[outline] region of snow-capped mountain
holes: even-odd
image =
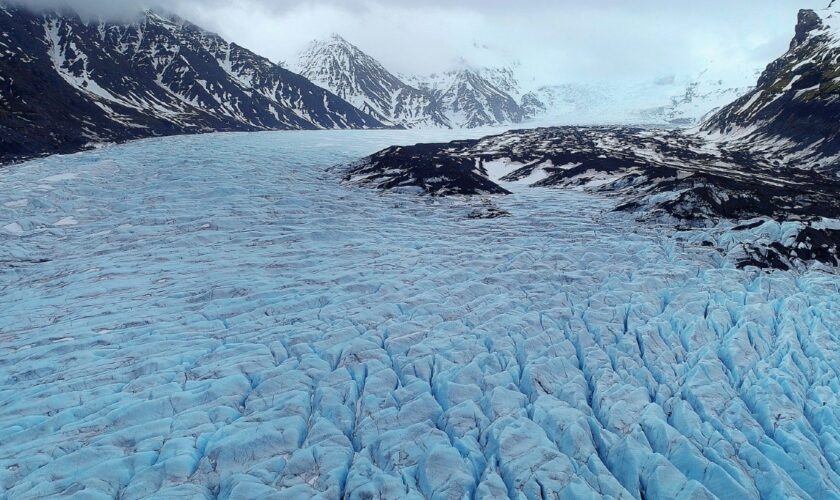
[[[709,115],[751,90],[752,86],[746,78],[753,77],[748,73],[743,81],[727,81],[710,75],[708,69],[695,77],[681,81],[675,78],[635,82],[608,82],[574,83],[543,86],[525,93],[521,99],[521,104],[527,116],[538,124],[552,125],[613,124],[637,124],[689,126],[698,124]]]
[[[157,135],[211,131],[382,127],[380,122],[340,98],[260,56],[177,17],[146,11],[131,22],[84,21],[73,13],[33,13],[25,9],[0,5],[0,131],[0,154],[4,160],[37,154],[77,149],[90,142],[115,141]]]
[[[812,167],[827,171],[840,172],[840,128],[837,123],[840,111],[840,6],[833,0],[828,8],[818,12],[811,10],[800,10],[795,36],[787,52],[768,66],[761,76],[755,89],[715,114],[704,124],[703,129],[711,134],[723,134],[724,138],[735,139],[776,152],[781,160],[795,166]]]
[[[699,76],[684,87],[684,92],[672,96],[670,103],[660,108],[653,108],[654,116],[660,116],[670,123],[690,125],[694,125],[703,122],[710,116],[735,100],[753,90],[754,86],[752,82],[760,72],[745,73],[745,78],[750,78],[752,81],[743,80],[736,82],[731,82],[707,76],[708,70],[704,70]]]
[[[527,120],[533,125],[633,124],[679,126],[695,125],[711,114],[752,89],[753,72],[746,72],[743,79],[725,79],[715,75],[714,64],[691,78],[663,78],[640,82],[612,81],[545,85],[534,88],[521,82],[531,80],[517,61],[488,66],[473,65],[465,58],[458,59],[455,69],[430,75],[393,74],[375,59],[335,33],[326,39],[312,42],[299,56],[295,70],[325,88],[333,92],[386,124],[411,128],[434,127],[468,128],[519,123]]]
[[[301,74],[322,87],[330,90],[363,111],[390,125],[410,127],[448,127],[449,123],[439,110],[436,103],[430,95],[406,84],[382,66],[379,62],[335,33],[327,39],[312,42],[300,55],[295,69]]]
[[[518,104],[509,92],[515,92],[518,86],[512,71],[488,68],[483,70],[462,69],[429,76],[396,76],[375,59],[336,34],[327,39],[313,42],[300,54],[296,68],[301,74],[352,103],[360,109],[389,124],[413,128],[422,127],[472,128],[522,122],[524,115]]]
[[[476,70],[477,74],[497,88],[515,98],[519,98],[522,93],[522,86],[515,67],[509,66],[499,66],[497,67],[483,67]]]
[[[526,118],[521,107],[511,95],[494,84],[477,70],[469,69],[460,69],[424,77],[417,77],[415,81],[419,87],[433,95],[450,122],[455,128],[474,128],[501,124],[520,123]],[[501,73],[491,73],[500,82],[510,82],[500,77]]]

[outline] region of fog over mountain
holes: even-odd
[[[87,16],[129,16],[141,7],[164,7],[275,61],[290,61],[309,41],[336,32],[347,38],[395,72],[428,74],[471,66],[494,66],[518,63],[527,85],[614,80],[634,81],[686,77],[713,67],[724,78],[737,78],[748,67],[750,72],[783,53],[789,41],[791,23],[798,9],[824,7],[822,0],[781,0],[772,2],[711,0],[702,4],[656,0],[630,3],[612,0],[590,4],[568,0],[532,0],[514,3],[497,0],[430,1],[339,0],[280,1],[258,0],[131,0],[117,3],[103,0],[19,0],[27,6],[48,8],[69,4]]]

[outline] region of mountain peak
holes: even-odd
[[[329,90],[385,123],[390,125],[407,127],[428,126],[447,126],[446,120],[436,109],[431,96],[408,85],[391,73],[379,62],[334,32],[324,39],[314,41],[299,55],[296,68],[300,74],[324,88]]]
[[[823,23],[821,18],[813,9],[801,9],[798,14],[798,21],[795,30],[795,36],[792,43],[792,47],[798,45],[804,42],[810,33],[823,28]]]
[[[312,40],[301,53],[298,54],[298,69],[300,73],[304,73],[314,65],[323,64],[325,59],[338,57],[344,59],[356,59],[354,60],[371,59],[365,63],[371,63],[372,59],[360,49],[337,33],[334,32],[325,37]]]
[[[307,49],[308,51],[317,50],[324,47],[339,47],[345,49],[345,50],[358,51],[359,49],[338,33],[334,32],[322,38],[313,39],[309,44]]]
[[[324,40],[312,42],[299,56],[297,67],[299,73],[319,85],[329,90],[385,123],[406,127],[432,126],[437,127],[473,127],[522,121],[522,112],[515,100],[502,89],[503,71],[489,79],[483,75],[485,69],[462,66],[457,69],[427,78],[408,76],[409,83],[389,71],[379,62],[334,32]]]
[[[709,119],[703,126],[705,130],[720,133],[740,133],[744,139],[753,141],[774,138],[790,145],[784,154],[793,155],[796,164],[809,164],[809,158],[834,158],[830,161],[812,162],[819,169],[837,169],[837,159],[840,155],[840,133],[836,118],[840,112],[840,86],[837,81],[837,61],[840,56],[840,24],[834,1],[828,9],[817,12],[810,10],[800,10],[794,37],[787,53],[768,65],[762,74],[754,91],[725,107]]]

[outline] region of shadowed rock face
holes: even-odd
[[[37,14],[0,4],[0,163],[43,154],[75,151],[91,143],[128,140],[142,137],[215,131],[250,131],[265,130],[382,127],[380,122],[331,93],[253,53],[181,19],[148,12],[130,23],[86,22],[75,15],[58,13]]]
[[[808,9],[802,9],[798,15],[798,22],[795,30],[796,34],[792,43],[791,44],[791,49],[805,42],[810,34],[815,31],[823,28],[823,24],[821,18],[815,11]]]

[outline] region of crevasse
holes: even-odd
[[[512,216],[488,220],[467,218],[476,201],[443,200],[341,186],[331,165],[352,160],[390,145],[463,137],[463,132],[382,131],[237,134],[152,139],[75,155],[43,159],[4,169],[0,188],[0,496],[27,498],[77,494],[85,497],[360,498],[542,498],[836,497],[840,494],[838,425],[840,281],[832,274],[742,271],[712,249],[690,246],[673,237],[671,229],[638,223],[628,214],[610,212],[613,201],[579,192],[527,188],[490,201]]]

